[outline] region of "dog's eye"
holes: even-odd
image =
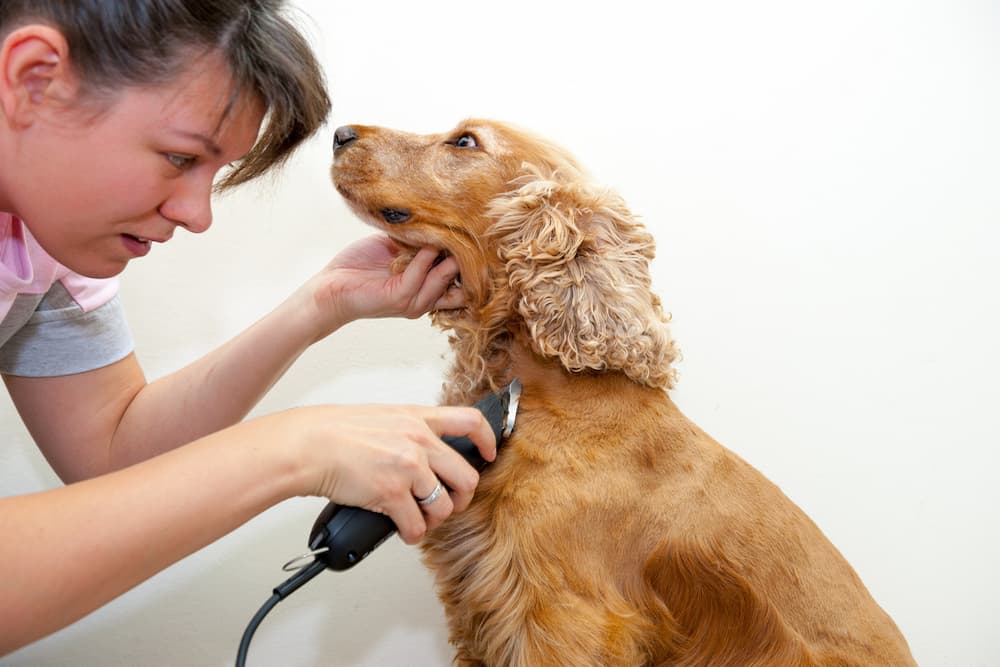
[[[451,143],[458,148],[477,148],[478,144],[476,139],[471,133],[466,133],[461,135]]]

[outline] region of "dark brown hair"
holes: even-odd
[[[18,26],[40,21],[60,29],[67,41],[73,67],[89,95],[113,92],[131,86],[166,84],[192,62],[192,54],[212,50],[220,53],[228,64],[234,83],[233,100],[250,91],[265,105],[266,115],[261,133],[252,149],[217,185],[221,190],[249,181],[285,161],[296,147],[323,125],[331,107],[322,71],[306,39],[285,13],[282,0],[0,0],[0,38]]]

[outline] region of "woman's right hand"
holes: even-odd
[[[471,500],[479,478],[475,469],[459,454],[441,440],[441,436],[467,436],[474,442],[485,460],[492,461],[497,453],[492,428],[476,408],[372,405],[327,405],[294,409],[260,418],[276,429],[274,441],[293,457],[299,495],[324,496],[339,504],[358,507],[388,515],[395,523],[403,540],[410,544],[418,542],[426,532],[439,524],[453,512],[465,509]],[[416,499],[431,495],[439,481],[451,491],[426,505],[419,505]]]

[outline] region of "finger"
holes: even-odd
[[[441,442],[441,447],[429,454],[428,461],[435,473],[446,487],[448,491],[449,503],[448,512],[464,510],[470,503],[479,480],[479,474],[463,457],[445,443]],[[433,503],[429,503],[422,506],[425,511],[430,510],[430,516],[435,518],[439,517],[437,511],[444,508],[436,507],[440,498]],[[446,518],[447,513],[440,518]]]
[[[497,439],[493,432],[493,428],[480,411],[475,408],[470,408],[455,406],[438,406],[428,422],[432,430],[439,435],[464,436],[473,442],[484,460],[489,461],[495,460],[497,456]]]
[[[438,250],[429,246],[424,246],[413,257],[403,272],[401,279],[401,286],[404,291],[409,294],[419,294],[422,286],[425,282],[429,271],[430,272],[439,253]]]
[[[428,311],[440,298],[448,292],[459,272],[458,262],[452,257],[447,257],[439,263],[431,267],[424,273],[422,281],[412,302],[413,308],[421,314]]]
[[[427,275],[424,285],[430,284],[436,290],[440,289],[442,290],[453,284],[460,271],[458,261],[451,255],[445,257],[431,268]]]
[[[493,461],[497,456],[497,442],[490,424],[479,410],[472,408],[442,405],[432,409],[426,418],[427,424],[436,435],[465,436],[475,444],[481,456],[488,461]]]
[[[427,422],[431,429],[440,436],[467,436],[476,446],[484,460],[491,461],[496,458],[496,443],[492,429],[482,414],[474,408],[456,407],[439,407],[427,416]],[[478,472],[459,454],[445,443],[439,440],[440,446],[432,447],[428,452],[428,462],[441,479],[447,483],[452,492],[452,498],[456,511],[464,510],[471,501],[479,478]]]
[[[465,298],[465,294],[462,288],[458,285],[450,284],[443,295],[432,305],[432,310],[447,310],[461,308],[466,305]]]
[[[428,530],[434,528],[450,515],[454,509],[454,503],[444,483],[436,477],[434,477],[435,486],[425,494],[415,493],[414,495],[420,508],[425,515]]]
[[[424,514],[415,500],[411,496],[392,503],[391,507],[387,505],[385,513],[392,519],[396,526],[401,539],[408,544],[415,544],[422,539],[428,527]]]
[[[429,488],[431,489],[425,493],[420,492],[416,490],[418,486],[428,486],[425,484],[415,485],[413,495],[417,502],[422,507],[433,503],[436,499],[440,497],[443,492],[443,486],[439,478],[434,475],[433,480],[434,486]]]

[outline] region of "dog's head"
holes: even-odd
[[[569,371],[621,371],[638,382],[664,388],[672,385],[671,363],[676,355],[657,296],[652,292],[648,265],[654,254],[654,241],[615,194],[588,184],[584,173],[567,152],[535,136],[496,121],[468,120],[445,134],[419,135],[368,126],[344,126],[335,131],[333,180],[338,191],[363,220],[379,228],[405,247],[437,246],[456,257],[467,304],[463,310],[435,313],[435,323],[455,331],[456,381],[466,383],[465,394],[493,388],[506,377],[510,341],[520,339],[541,357],[556,359]]]

